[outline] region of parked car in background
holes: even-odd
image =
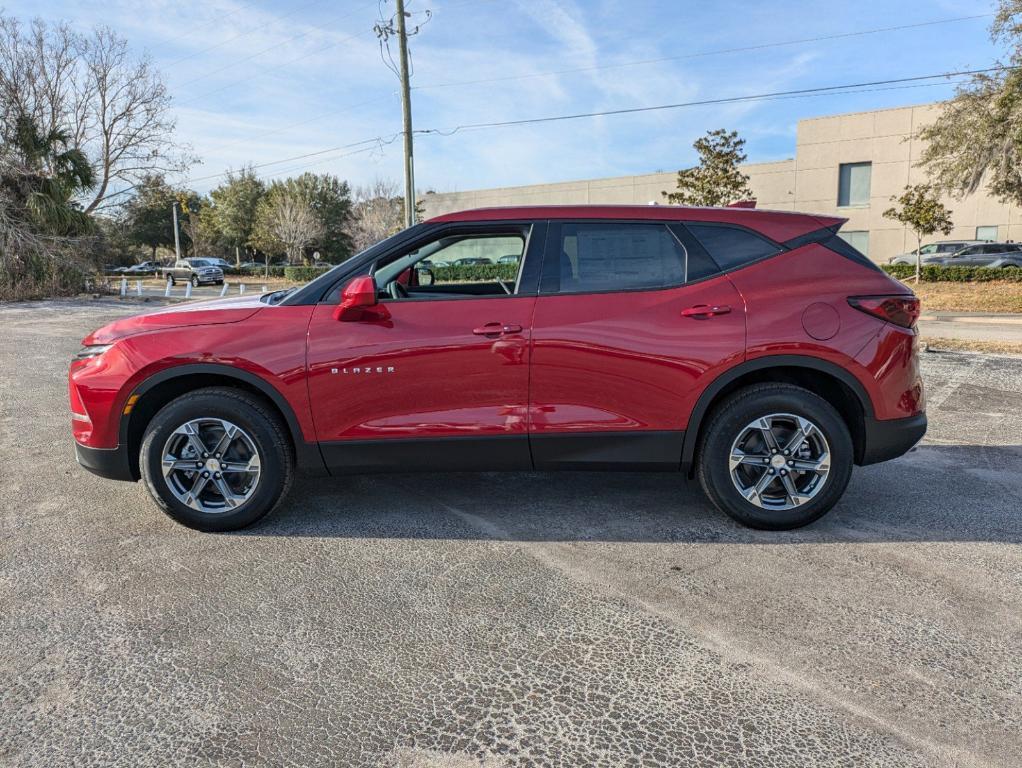
[[[222,258],[206,258],[207,261],[225,271],[229,269],[233,269],[236,267],[235,263],[230,262]]]
[[[488,265],[494,264],[490,259],[482,257],[464,257],[455,260],[450,263],[454,266],[465,266]]]
[[[969,246],[989,242],[989,241],[974,240],[970,241],[964,240],[955,240],[953,241],[943,241],[922,246],[920,250],[923,263],[927,263],[927,259],[932,257],[949,255]],[[893,257],[889,262],[890,264],[915,265],[917,261],[917,252],[915,251]]]
[[[924,264],[938,266],[984,267],[991,268],[1022,267],[1022,244],[1016,243],[985,243],[966,247],[952,254],[940,256],[934,256],[924,259]]]
[[[298,470],[321,474],[424,471],[634,469],[685,472],[697,477],[713,505],[748,526],[778,530],[812,523],[841,499],[855,466],[900,457],[923,437],[927,425],[918,359],[918,298],[836,234],[844,218],[747,209],[634,206],[559,206],[476,210],[447,214],[404,230],[298,288],[162,309],[111,323],[86,337],[69,370],[70,422],[80,465],[104,477],[143,481],[159,508],[184,525],[211,531],[235,530],[261,519],[282,500]],[[419,280],[421,260],[442,261],[443,251],[483,240],[504,244],[512,237],[521,244],[523,261],[518,281]]]
[[[500,257],[497,262],[499,264],[517,264],[520,260],[521,256],[514,254],[508,254]]]
[[[201,258],[190,258],[177,261],[174,266],[165,268],[163,272],[163,277],[173,285],[179,281],[184,282],[191,282],[193,286],[197,287],[202,284],[223,284],[224,274],[221,268],[213,264],[211,259]]]
[[[139,264],[133,265],[124,269],[123,272],[127,274],[157,273],[162,266],[156,261],[146,261]]]

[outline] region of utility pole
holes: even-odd
[[[405,203],[405,226],[410,227],[416,223],[414,177],[414,163],[408,56],[405,7],[404,0],[396,0],[397,13],[396,18],[397,33],[399,40],[399,62],[403,119]]]
[[[176,201],[172,205],[174,235],[176,260],[181,260],[180,243],[178,221],[177,211],[178,205]]]

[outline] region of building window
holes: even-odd
[[[841,231],[838,235],[854,248],[864,255],[868,256],[869,252],[869,231]]]
[[[988,226],[977,226],[975,240],[998,241],[998,226],[994,225]]]
[[[840,164],[839,169],[838,207],[869,205],[871,180],[871,163],[867,162]]]

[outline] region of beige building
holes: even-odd
[[[760,208],[835,214],[849,219],[841,232],[850,242],[878,262],[915,248],[914,235],[896,222],[883,218],[882,213],[891,206],[891,197],[900,194],[906,185],[925,182],[925,174],[916,166],[923,145],[914,137],[919,128],[935,118],[940,105],[933,104],[806,119],[798,123],[794,159],[744,165]],[[646,204],[663,202],[662,191],[675,189],[676,172],[446,193],[430,193],[421,198],[427,216],[469,208],[511,205],[586,204]],[[949,239],[1022,240],[1022,212],[981,192],[962,200],[946,199],[956,229],[948,236],[939,234],[926,241]]]

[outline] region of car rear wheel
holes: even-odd
[[[817,520],[834,506],[843,494],[850,478],[853,462],[853,445],[847,425],[831,404],[808,390],[789,384],[761,384],[740,390],[729,397],[714,411],[699,447],[697,473],[705,493],[716,507],[744,525],[760,529],[783,530],[801,527]]]
[[[200,283],[199,278],[197,275],[193,275],[191,279],[191,283],[195,288],[199,287]]]
[[[292,481],[294,461],[284,426],[265,402],[247,393],[229,388],[206,388],[186,394],[172,401],[159,411],[146,428],[141,448],[140,461],[143,479],[154,500],[170,517],[189,527],[205,531],[227,531],[246,527],[267,515],[287,492]]]

